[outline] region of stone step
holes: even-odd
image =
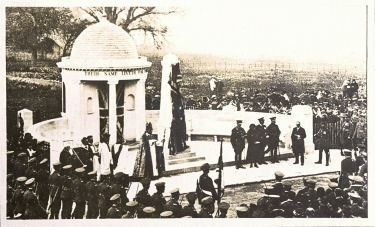
[[[174,155],[169,155],[168,160],[173,160],[185,158],[195,157],[196,155],[196,153],[194,152],[183,152],[185,153],[181,153]]]
[[[179,159],[168,161],[168,165],[173,165],[185,163],[191,162],[195,162],[205,160],[205,157],[191,157],[189,158]]]

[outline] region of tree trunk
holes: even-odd
[[[34,49],[32,51],[32,62],[35,63],[37,62],[37,51],[38,50]]]

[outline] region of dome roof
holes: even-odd
[[[61,62],[56,64],[61,68],[70,69],[74,70],[97,69],[129,69],[150,67],[151,63],[147,61],[147,59],[138,55],[135,43],[128,33],[118,26],[105,20],[99,22],[88,27],[78,36],[73,45],[71,55],[70,57],[63,57]]]
[[[106,20],[103,20],[100,22],[92,25],[88,27],[78,36],[73,45],[71,54],[70,59],[93,59],[97,60],[120,59],[124,60],[129,59],[136,59],[138,56],[137,50],[134,42],[127,32],[125,32],[122,28],[111,23]]]

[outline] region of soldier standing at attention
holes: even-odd
[[[235,153],[235,157],[236,169],[243,168],[244,168],[242,165],[242,159],[241,161],[242,152],[245,146],[245,142],[246,134],[245,130],[241,127],[242,123],[242,120],[237,120],[237,125],[236,127],[232,129],[231,136],[231,143]]]
[[[166,200],[163,195],[163,194],[165,190],[165,182],[159,182],[155,184],[155,185],[157,192],[156,192],[152,195],[153,207],[157,210],[155,211],[157,216],[162,212],[164,207],[166,204]]]
[[[37,174],[38,190],[38,196],[43,209],[46,209],[48,204],[49,194],[48,177],[49,179],[49,168],[47,164],[48,160],[48,159],[44,158],[39,164],[39,168]]]
[[[304,157],[305,149],[304,142],[304,138],[306,138],[306,133],[304,129],[300,126],[300,122],[298,120],[296,124],[297,125],[293,129],[291,137],[292,141],[292,146],[293,152],[295,156],[295,160],[294,164],[299,164],[299,157],[300,157],[302,167],[304,164]]]
[[[199,218],[212,218],[212,215],[214,211],[214,202],[213,198],[209,196],[210,197],[204,197],[206,198],[202,199],[202,206],[200,211],[198,215]]]
[[[142,184],[142,190],[137,193],[136,196],[135,200],[138,202],[138,216],[142,218],[143,212],[143,208],[147,207],[148,206],[152,206],[152,199],[148,191],[150,186],[150,179],[146,178],[143,178],[140,183]]]
[[[184,216],[191,216],[193,218],[197,218],[198,216],[198,214],[194,206],[197,198],[196,193],[193,192],[189,192],[186,196],[186,198],[189,204],[187,206],[183,207],[182,212]]]
[[[109,177],[110,172],[108,171],[106,172],[101,174],[101,178],[102,182],[100,182],[97,188],[98,192],[98,202],[99,214],[99,218],[105,218],[109,207],[108,200],[109,202],[110,197],[109,193],[110,193]]]
[[[271,123],[266,129],[267,136],[266,137],[268,140],[268,150],[271,152],[270,155],[272,158],[272,163],[279,162],[277,157],[277,153],[279,142],[279,137],[281,132],[277,124],[276,123],[276,117],[270,117]]]
[[[126,207],[127,213],[122,216],[122,218],[127,219],[135,218],[136,217],[136,213],[138,202],[136,201],[130,201],[126,203]]]
[[[114,194],[110,199],[111,203],[112,201],[112,206],[109,208],[107,213],[106,218],[110,218],[112,219],[117,218],[121,218],[122,214],[119,208],[119,207],[121,203],[120,194]]]
[[[86,218],[89,219],[95,219],[97,218],[99,214],[98,203],[98,196],[97,183],[96,179],[97,177],[97,173],[96,171],[92,171],[88,173],[88,182],[86,183],[87,197],[87,213]]]
[[[67,165],[63,167],[62,187],[61,197],[62,203],[62,214],[61,212],[62,219],[70,219],[71,217],[73,201],[73,184],[71,176],[71,171],[72,165]]]
[[[256,151],[257,160],[258,164],[267,164],[264,160],[264,158],[265,152],[264,152],[266,144],[266,128],[264,124],[264,118],[262,117],[258,119],[259,123],[256,127],[255,130],[255,140],[254,144]]]
[[[323,149],[326,155],[326,166],[330,165],[329,164],[330,153],[329,152],[329,135],[324,123],[322,122],[319,130],[314,136],[316,148],[319,149],[319,159],[316,163],[315,161],[316,164],[321,164],[322,162],[322,157]]]
[[[227,217],[227,213],[230,206],[230,204],[225,202],[221,202],[218,207],[219,211],[219,216],[218,214],[217,218],[225,218]]]
[[[166,203],[165,208],[165,210],[169,210],[173,212],[175,218],[179,218],[182,217],[182,208],[180,204],[179,203],[179,199],[180,195],[179,190],[180,189],[176,188],[170,191],[171,195],[171,196],[170,200]]]
[[[50,195],[50,202],[49,209],[51,210],[50,215],[50,219],[58,219],[61,207],[61,201],[62,181],[62,176],[60,175],[61,163],[53,163],[53,167],[55,171],[49,176],[49,181]]]
[[[85,211],[86,199],[87,193],[86,188],[86,184],[83,179],[85,175],[85,169],[83,168],[79,168],[75,169],[76,174],[76,178],[73,182],[74,194],[74,201],[76,205],[73,214],[73,218],[78,219],[82,219],[84,215]]]
[[[23,195],[23,198],[25,202],[25,211],[23,217],[25,219],[43,219],[47,218],[47,214],[45,210],[41,206],[35,193],[34,194],[35,187],[34,178],[31,178],[25,182],[26,187],[28,188]]]

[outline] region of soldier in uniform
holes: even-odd
[[[271,152],[270,155],[272,157],[272,161],[273,163],[278,162],[277,153],[279,142],[279,137],[281,133],[281,132],[277,124],[276,123],[276,117],[271,117],[271,123],[266,129],[267,136],[266,137],[268,141],[268,150]]]
[[[299,164],[299,159],[301,159],[301,164],[303,167],[304,163],[304,155],[305,151],[304,140],[306,137],[306,133],[304,129],[300,126],[300,122],[298,120],[296,124],[297,125],[293,129],[291,137],[292,141],[292,146],[293,152],[295,156],[295,160],[294,164]]]
[[[111,186],[110,193],[111,195],[118,194],[120,194],[121,197],[120,198],[121,203],[118,207],[122,209],[124,208],[126,204],[129,200],[127,197],[126,193],[126,187],[128,184],[128,176],[121,172],[117,172],[114,176],[114,184],[113,182]]]
[[[99,218],[105,218],[109,207],[109,203],[108,202],[110,198],[110,187],[109,183],[110,183],[109,177],[110,172],[109,171],[101,174],[101,181],[98,185],[97,187],[98,195],[98,202],[99,214]]]
[[[39,164],[39,168],[37,174],[38,190],[38,196],[41,204],[44,209],[46,209],[48,204],[49,194],[48,177],[49,179],[49,168],[47,164],[48,160],[48,159],[44,158]]]
[[[212,197],[209,196],[202,199],[201,209],[199,213],[198,214],[198,218],[210,218],[214,217],[212,215],[214,211],[214,201]]]
[[[350,149],[352,148],[351,144],[350,127],[350,123],[346,120],[345,120],[342,125],[342,126],[339,131],[338,134],[340,141],[340,143],[341,155],[344,156],[343,149]]]
[[[20,177],[25,176],[25,172],[27,167],[26,162],[27,164],[27,154],[23,152],[22,152],[18,154],[16,159],[14,163],[14,171],[15,177]]]
[[[356,165],[355,160],[352,159],[352,151],[345,149],[344,151],[344,155],[347,157],[341,161],[341,175],[345,174],[348,175],[354,175],[352,174],[356,173]]]
[[[208,163],[206,163],[201,166],[201,170],[203,171],[203,174],[200,176],[198,181],[197,182],[197,189],[196,191],[199,203],[201,203],[201,201],[204,197],[211,196],[216,200],[218,199],[218,196],[213,183],[213,180],[208,176],[209,170],[210,167]]]
[[[248,218],[248,212],[249,210],[247,206],[238,206],[237,208],[236,206],[236,211],[238,219],[239,218]]]
[[[256,152],[256,158],[257,156],[256,162],[258,162],[258,164],[267,164],[264,160],[265,151],[264,151],[266,144],[266,128],[264,124],[264,118],[262,117],[258,119],[259,123],[255,128],[254,139],[254,145]]]
[[[186,196],[186,198],[189,204],[188,205],[183,207],[182,210],[183,216],[190,216],[194,218],[195,218],[199,215],[198,214],[194,206],[197,198],[196,193],[193,192],[189,192]]]
[[[28,187],[28,188],[23,195],[23,199],[25,202],[25,211],[23,217],[25,219],[43,219],[47,218],[47,214],[45,210],[41,206],[35,193],[34,194],[35,187],[35,183],[34,185],[35,178],[31,178],[25,182],[26,187]]]
[[[148,206],[152,206],[152,199],[148,191],[150,186],[150,179],[146,178],[144,178],[141,180],[142,188],[143,186],[142,190],[137,193],[136,196],[135,200],[138,202],[138,217],[142,218],[143,212],[142,213],[143,208]]]
[[[242,165],[242,159],[241,161],[242,152],[245,146],[245,142],[246,134],[245,130],[241,127],[242,123],[242,120],[237,120],[237,125],[236,127],[232,129],[231,136],[231,143],[235,153],[235,156],[236,168],[244,168]]]
[[[178,218],[182,217],[182,208],[180,204],[179,203],[179,199],[180,195],[179,190],[180,189],[176,188],[170,191],[171,195],[171,196],[170,200],[166,203],[164,211],[165,210],[169,210],[173,212],[174,216],[174,217]]]
[[[37,173],[36,168],[37,170],[36,161],[36,157],[33,157],[28,160],[28,166],[25,171],[25,176],[29,178],[35,178],[37,177]]]
[[[25,191],[25,187],[24,183],[27,179],[26,177],[22,176],[23,177],[19,177],[15,180],[17,181],[16,184],[15,188],[16,188],[13,195],[14,211],[13,215],[15,216],[19,214],[23,214],[25,209],[25,203],[23,199],[23,195]]]
[[[164,207],[166,204],[166,200],[163,195],[163,194],[165,190],[165,182],[159,182],[155,184],[155,185],[157,192],[155,192],[152,196],[153,206],[155,207],[156,211],[155,211],[157,216],[158,215],[162,212]]]
[[[322,157],[323,149],[326,155],[326,166],[330,165],[329,164],[330,153],[329,152],[330,145],[329,144],[329,134],[327,129],[326,128],[324,123],[322,122],[319,130],[314,136],[316,148],[319,149],[319,159],[316,163],[315,161],[316,164],[321,164],[322,162]]]
[[[114,194],[110,199],[111,203],[112,201],[112,206],[109,208],[107,213],[106,218],[110,218],[112,219],[117,218],[121,218],[122,214],[121,209],[119,207],[121,203],[120,194]]]
[[[123,215],[122,218],[127,219],[134,218],[136,217],[136,213],[138,202],[136,201],[130,201],[126,203],[126,210],[127,210],[126,214]]]
[[[85,211],[86,199],[87,193],[86,188],[86,184],[84,180],[85,170],[84,168],[77,168],[76,170],[75,168],[76,177],[73,182],[74,195],[74,199],[73,199],[76,205],[73,214],[73,218],[78,219],[82,219],[84,215]]]
[[[218,206],[219,212],[219,216],[218,214],[217,218],[225,218],[227,217],[227,213],[230,206],[230,204],[225,202],[221,202]]]
[[[89,219],[95,219],[97,218],[99,214],[98,203],[98,194],[96,176],[97,178],[97,173],[96,171],[92,171],[88,173],[88,180],[86,184],[87,196],[87,213],[86,218]]]
[[[142,213],[141,217],[144,218],[153,218],[157,217],[155,215],[155,208],[151,206],[147,206],[142,209]]]
[[[49,176],[49,180],[48,180],[50,191],[49,189],[50,195],[50,203],[48,211],[50,208],[50,219],[58,219],[59,214],[61,207],[61,197],[60,199],[61,193],[62,182],[62,177],[60,174],[61,167],[61,163],[58,162],[53,164],[54,172]]]
[[[65,165],[64,167],[63,165],[62,175],[63,173],[62,180],[62,190],[61,194],[62,208],[62,214],[61,212],[62,219],[69,219],[71,218],[73,199],[73,195],[74,197],[73,190],[73,182],[71,177],[72,165]]]

